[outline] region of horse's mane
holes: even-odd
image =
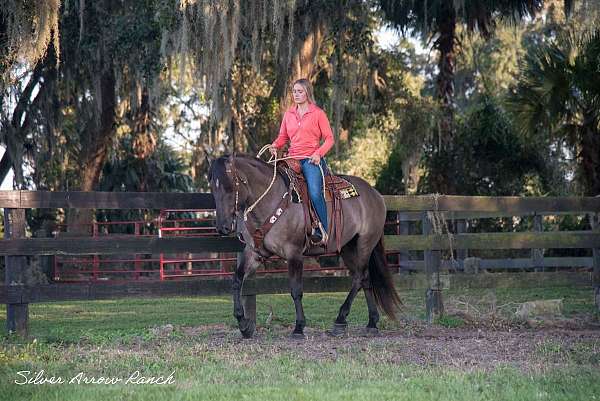
[[[272,177],[273,166],[259,158],[249,154],[236,152],[234,156],[236,161],[240,160],[253,166]],[[226,177],[225,170],[225,162],[230,156],[229,154],[225,154],[213,161],[213,162],[209,171],[209,181],[213,175],[218,178],[223,182],[227,182],[230,180],[223,180],[223,177]],[[277,173],[284,181],[287,188],[290,183],[288,177],[277,168]]]

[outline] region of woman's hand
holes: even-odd
[[[276,156],[277,156],[277,148],[273,145],[272,144],[269,148],[271,155]]]
[[[320,157],[319,153],[316,152],[311,156],[310,160],[313,164],[318,165],[320,164]]]

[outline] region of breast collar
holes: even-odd
[[[288,191],[284,193],[279,203],[272,214],[269,216],[261,226],[257,227],[254,224],[250,219],[244,221],[248,230],[252,237],[254,242],[254,246],[246,242],[237,228],[239,196],[239,190],[240,182],[246,184],[248,183],[246,179],[239,177],[234,161],[236,156],[233,156],[228,167],[225,171],[234,183],[235,189],[235,197],[234,216],[237,218],[233,218],[231,230],[236,231],[238,239],[243,243],[252,247],[256,253],[260,255],[260,258],[264,260],[261,250],[263,246],[265,236],[271,228],[289,206],[291,198],[291,194]]]

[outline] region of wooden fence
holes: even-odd
[[[594,288],[597,304],[600,304],[600,229],[598,223],[600,208],[600,197],[478,197],[456,196],[384,196],[388,210],[397,211],[400,224],[399,235],[385,235],[386,250],[396,250],[406,257],[405,251],[424,250],[424,276],[398,276],[396,280],[400,288],[425,288],[428,320],[443,311],[442,292],[443,288],[539,285],[554,285],[568,283]],[[0,208],[4,208],[5,240],[0,241],[0,254],[6,257],[5,285],[0,289],[0,302],[7,304],[7,331],[22,334],[28,333],[28,303],[63,300],[98,299],[131,296],[203,295],[221,295],[230,293],[229,279],[164,282],[113,284],[52,284],[32,286],[23,285],[22,273],[29,255],[55,255],[59,254],[88,255],[135,253],[179,253],[196,251],[237,252],[242,250],[242,244],[235,238],[147,238],[143,237],[93,238],[26,238],[25,210],[45,208],[106,209],[214,209],[212,194],[193,193],[46,192],[40,191],[0,191]],[[520,273],[517,280],[515,274],[494,274],[492,279],[442,274],[441,252],[451,248],[459,254],[470,249],[532,249],[532,257],[525,267],[536,267],[545,265],[540,248],[592,248],[592,258],[585,263],[594,267],[592,273]],[[535,232],[485,233],[464,233],[464,221],[476,218],[533,215]],[[555,214],[590,214],[593,230],[572,232],[542,232],[540,216]],[[255,295],[288,292],[287,281],[279,278],[254,279],[243,288],[249,305],[255,304]],[[347,291],[350,286],[349,277],[305,277],[305,292]],[[435,218],[445,213],[446,219],[456,219],[458,231],[450,236],[440,232],[432,222],[432,213]],[[418,219],[422,221],[422,234],[407,234],[406,223]]]

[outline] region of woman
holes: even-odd
[[[321,223],[318,229],[314,230],[311,240],[317,244],[326,245],[328,240],[327,229],[328,225],[326,204],[323,193],[323,180],[319,166],[320,164],[326,173],[327,167],[324,157],[334,144],[334,137],[327,116],[324,111],[315,104],[312,87],[308,79],[299,79],[294,82],[292,90],[293,105],[285,112],[277,138],[271,145],[270,150],[273,155],[277,155],[277,149],[281,149],[289,140],[290,144],[287,155],[300,160],[302,170],[308,185],[308,191]],[[324,139],[324,144],[320,144],[320,139]]]

